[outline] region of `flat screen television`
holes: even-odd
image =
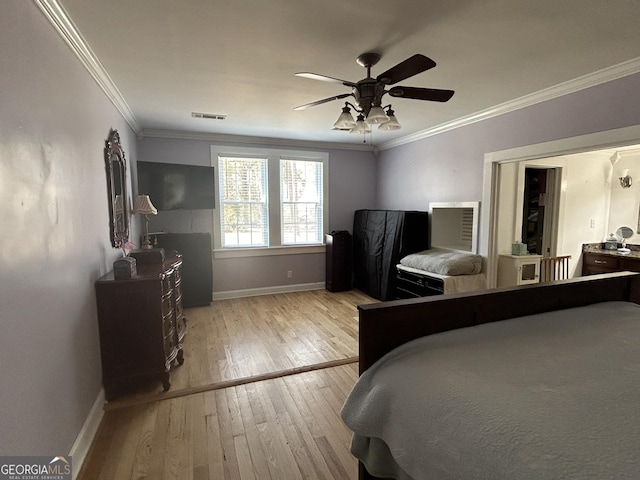
[[[152,162],[137,162],[138,184],[138,194],[148,194],[153,204],[159,211],[211,209],[215,208],[214,167]]]

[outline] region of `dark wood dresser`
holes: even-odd
[[[113,399],[122,386],[146,378],[156,378],[162,382],[165,391],[170,388],[170,370],[173,365],[183,363],[183,341],[186,331],[186,321],[182,305],[181,274],[182,258],[174,252],[167,252],[163,263],[137,264],[137,274],[130,279],[115,280],[112,271],[95,282],[98,314],[104,387],[107,400]]]

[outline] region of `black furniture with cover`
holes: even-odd
[[[354,272],[354,287],[379,300],[391,300],[395,298],[396,273],[396,266],[402,257],[429,248],[428,221],[428,212],[416,211],[372,210],[356,210],[354,217],[353,240]]]

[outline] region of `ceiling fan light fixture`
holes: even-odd
[[[371,129],[369,125],[365,122],[363,114],[359,114],[357,118],[357,119],[355,127],[350,130],[350,133],[355,134],[363,134],[370,133]]]
[[[370,110],[368,116],[367,114],[366,123],[371,125],[376,124],[381,124],[386,122],[390,119],[385,113],[381,106],[373,106]]]
[[[353,82],[310,72],[301,72],[294,75],[322,81],[341,84],[351,89],[351,93],[344,93],[295,107],[294,110],[301,110],[351,96],[355,98],[354,103],[346,102],[342,113],[334,124],[334,129],[347,131],[357,134],[371,133],[371,125],[377,124],[379,129],[383,131],[396,130],[402,128],[389,105],[382,107],[382,99],[385,94],[395,97],[425,101],[446,102],[454,95],[455,91],[429,88],[398,86],[397,83],[437,66],[435,61],[421,54],[416,54],[390,68],[376,77],[371,77],[371,67],[377,64],[381,57],[379,53],[370,52],[360,55],[356,60],[358,64],[367,69],[367,77],[357,82]],[[358,113],[357,121],[353,120],[349,107]],[[388,85],[392,87],[387,90]]]
[[[350,108],[346,105],[342,108],[342,112],[337,120],[334,124],[334,129],[345,130],[351,130],[356,126],[356,122],[351,114]]]
[[[389,119],[388,121],[383,123],[379,125],[378,129],[380,130],[387,131],[400,129],[402,128],[395,116],[394,112],[390,107],[386,113]]]

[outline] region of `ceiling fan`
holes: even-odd
[[[455,91],[436,89],[398,86],[394,86],[387,90],[387,85],[392,85],[436,66],[435,62],[424,55],[416,54],[403,61],[374,78],[371,77],[371,67],[379,62],[381,54],[368,52],[360,55],[356,60],[358,64],[367,69],[367,77],[355,83],[349,81],[323,75],[307,72],[295,73],[298,76],[328,82],[339,83],[352,89],[351,93],[345,93],[295,107],[294,110],[299,110],[348,97],[353,95],[355,105],[347,102],[334,126],[335,129],[348,130],[353,133],[369,133],[371,124],[379,124],[379,128],[383,130],[392,130],[401,128],[390,105],[382,107],[382,98],[387,93],[392,97],[431,101],[446,102],[453,96]],[[358,114],[357,121],[353,119],[349,107],[353,108]]]

